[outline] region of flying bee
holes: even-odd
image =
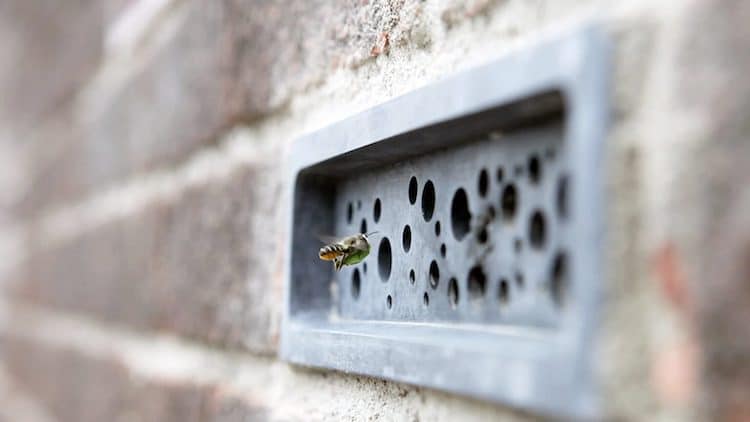
[[[355,265],[363,261],[369,255],[371,248],[368,237],[378,232],[373,232],[368,234],[361,233],[349,236],[341,239],[335,240],[323,247],[319,251],[319,259],[327,261],[333,261],[335,270],[338,271],[345,265]]]

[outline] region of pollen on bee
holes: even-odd
[[[321,248],[319,252],[319,258],[323,260],[330,261],[335,259],[337,255],[336,252],[331,250],[327,248]]]

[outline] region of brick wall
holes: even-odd
[[[179,0],[121,0],[53,2],[10,0],[0,4],[0,319],[0,415],[7,420],[499,420],[533,420],[535,415],[425,389],[367,378],[291,366],[276,359],[284,270],[283,171],[286,150],[293,138],[457,71],[491,60],[536,38],[591,17],[600,20],[614,41],[613,120],[607,142],[608,209],[604,319],[595,365],[600,376],[604,411],[609,419],[750,419],[750,295],[748,289],[750,246],[750,129],[747,118],[750,108],[750,7],[740,2],[696,1],[636,2],[524,0],[217,1]]]

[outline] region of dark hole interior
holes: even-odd
[[[568,269],[567,256],[563,253],[558,253],[553,261],[550,290],[553,302],[559,307],[564,307],[568,286]]]
[[[469,209],[468,198],[466,192],[463,188],[458,188],[454,194],[451,206],[451,226],[454,237],[459,241],[463,239],[470,230],[470,226],[471,214]]]
[[[503,190],[501,196],[501,207],[503,218],[507,220],[512,220],[515,216],[517,211],[518,205],[518,195],[517,190],[514,184],[508,184]]]
[[[484,296],[486,285],[486,276],[481,266],[474,266],[470,271],[468,275],[468,281],[467,286],[470,298],[473,299],[478,299]]]
[[[440,278],[439,268],[437,262],[433,260],[430,265],[429,270],[429,276],[430,286],[434,289],[436,289],[439,283],[439,276]]]
[[[510,299],[510,289],[508,281],[505,279],[501,279],[499,284],[498,297],[501,305],[507,305]]]
[[[406,225],[403,230],[402,237],[402,245],[405,252],[409,252],[411,245],[411,230],[409,225]]]
[[[534,155],[529,158],[528,165],[528,169],[530,180],[534,183],[538,183],[541,179],[542,175],[542,171],[541,164],[539,157]]]
[[[381,214],[381,200],[378,198],[376,198],[373,209],[373,215],[375,223],[379,222]]]
[[[352,279],[351,292],[352,296],[354,299],[358,299],[360,293],[361,279],[359,270],[355,268],[352,274]]]
[[[422,209],[423,217],[426,221],[430,221],[434,213],[436,197],[434,185],[432,181],[428,180],[425,185],[423,189],[422,196]]]
[[[487,193],[489,185],[489,177],[487,169],[482,169],[480,172],[478,182],[478,192],[481,197],[485,197]]]
[[[412,205],[416,203],[418,191],[418,185],[417,178],[413,175],[410,180],[408,190],[409,200]]]
[[[556,204],[558,215],[562,218],[566,218],[568,215],[568,177],[563,175],[558,182],[557,190],[556,195]]]
[[[391,273],[392,263],[392,252],[390,242],[387,237],[383,237],[379,245],[378,252],[378,270],[380,276],[383,281],[388,281]]]
[[[450,278],[448,286],[448,294],[449,302],[454,310],[457,305],[459,300],[459,296],[458,285],[456,278]]]
[[[540,249],[543,248],[546,240],[546,223],[545,218],[541,210],[535,210],[532,214],[529,226],[529,244],[536,249]]]

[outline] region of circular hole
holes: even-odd
[[[562,218],[566,218],[568,215],[568,177],[563,175],[558,182],[557,190],[556,195],[556,204],[558,215]]]
[[[361,200],[357,200],[357,209],[360,210],[361,210],[362,206],[362,202]]]
[[[546,224],[544,216],[540,210],[536,210],[532,214],[529,227],[529,239],[530,245],[536,249],[540,249],[544,246],[546,239]]]
[[[423,296],[423,304],[424,306],[428,306],[429,304],[429,296],[427,292],[425,292]]]
[[[418,191],[418,184],[416,176],[412,176],[409,183],[408,194],[409,196],[409,200],[412,205],[416,203]]]
[[[525,283],[524,276],[520,271],[517,271],[515,274],[515,280],[516,284],[519,288],[523,288]]]
[[[440,236],[441,230],[441,226],[440,221],[437,221],[435,224],[435,228],[434,228],[436,237],[437,236]]]
[[[487,193],[488,189],[489,181],[489,177],[488,173],[486,169],[482,169],[480,172],[478,182],[478,191],[481,197],[485,197]]]
[[[422,196],[422,209],[423,217],[426,221],[430,221],[433,215],[435,206],[435,198],[436,198],[434,186],[432,182],[428,180],[425,185],[423,189]]]
[[[449,302],[454,310],[457,306],[459,300],[459,296],[458,285],[456,278],[450,278],[448,286],[448,292]]]
[[[379,198],[376,198],[374,205],[373,212],[374,221],[377,223],[380,219],[381,213],[381,202]]]
[[[534,155],[529,158],[528,165],[528,170],[530,178],[533,183],[538,183],[541,179],[541,174],[542,170],[541,167],[541,163],[539,157]]]
[[[347,206],[346,216],[348,225],[349,224],[351,224],[353,216],[353,206],[351,202],[349,202]]]
[[[516,253],[520,253],[522,249],[522,241],[520,238],[516,238],[514,241],[514,249]]]
[[[393,305],[393,301],[391,295],[388,295],[386,301],[387,308],[390,310],[391,309]]]
[[[451,208],[451,226],[454,237],[459,241],[463,239],[470,230],[470,226],[471,214],[469,210],[468,198],[466,192],[463,188],[460,188],[454,193]]]
[[[352,296],[354,299],[358,299],[360,292],[361,280],[359,270],[355,268],[352,274],[352,279],[351,292]]]
[[[362,221],[360,227],[360,233],[365,234],[367,233],[367,224],[366,219],[362,219]]]
[[[497,182],[502,182],[504,178],[504,169],[502,168],[498,168],[496,171],[496,176]]]
[[[437,263],[434,259],[430,264],[429,271],[429,278],[430,286],[434,289],[436,289],[438,285],[439,281],[439,268]]]
[[[518,198],[518,194],[515,185],[509,183],[503,190],[501,196],[501,209],[503,217],[507,220],[512,220],[515,216],[517,211],[519,199]]]
[[[406,225],[403,230],[402,237],[402,245],[405,252],[409,252],[411,244],[411,230],[409,225]]]
[[[487,242],[488,238],[488,232],[486,228],[483,228],[477,235],[477,239],[479,243],[483,244]]]
[[[498,293],[498,298],[501,305],[507,305],[510,299],[510,289],[509,284],[507,280],[503,278],[500,281]]]
[[[481,266],[474,266],[470,271],[468,275],[468,281],[467,285],[470,299],[480,299],[484,295],[486,286],[486,277],[484,272]]]
[[[380,277],[383,281],[387,281],[390,277],[392,264],[392,254],[390,242],[387,237],[383,237],[380,242],[378,252],[378,269]]]
[[[551,279],[550,292],[554,303],[559,307],[563,307],[565,302],[568,286],[568,271],[567,256],[563,253],[558,253],[553,261]]]
[[[442,243],[440,249],[440,253],[443,258],[445,258],[447,252],[445,243]]]
[[[416,277],[415,276],[415,271],[412,269],[411,268],[409,275],[410,282],[411,284],[415,284]]]

